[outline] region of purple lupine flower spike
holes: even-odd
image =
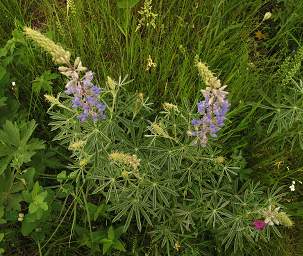
[[[225,117],[229,109],[229,103],[226,96],[229,93],[223,90],[227,87],[225,86],[221,86],[221,81],[213,75],[206,65],[200,62],[197,62],[196,65],[198,68],[200,74],[204,80],[207,86],[205,90],[201,90],[204,97],[204,101],[200,101],[197,105],[198,111],[202,118],[192,120],[192,125],[196,127],[195,132],[191,132],[191,135],[198,137],[199,141],[202,146],[206,146],[208,142],[208,136],[215,137],[217,136],[217,133],[224,124]]]
[[[96,86],[92,83],[93,77],[93,71],[87,71],[81,80],[77,77],[72,78],[72,80],[67,83],[65,92],[70,95],[73,95],[74,97],[72,101],[72,108],[78,108],[82,111],[78,118],[82,123],[88,119],[92,118],[94,122],[100,119],[104,119],[105,117],[104,112],[106,108],[104,104],[100,102],[98,98],[102,90]]]

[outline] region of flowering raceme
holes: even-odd
[[[225,116],[229,109],[229,103],[226,96],[229,92],[224,91],[227,85],[221,86],[221,81],[216,77],[213,74],[206,65],[200,62],[197,62],[196,65],[199,71],[199,72],[207,86],[205,90],[201,90],[205,100],[198,103],[198,111],[201,115],[200,119],[196,119],[192,120],[192,124],[195,128],[195,131],[190,132],[192,136],[196,136],[202,146],[206,146],[208,142],[208,136],[216,137],[219,130],[224,124]]]
[[[78,117],[81,122],[85,121],[90,117],[95,121],[106,118],[104,113],[106,106],[100,102],[98,98],[101,92],[101,88],[97,87],[92,83],[93,77],[93,71],[87,71],[84,76],[80,80],[80,72],[86,71],[86,68],[82,66],[81,62],[79,58],[77,58],[73,68],[60,67],[59,70],[63,75],[67,76],[71,80],[67,83],[65,93],[69,95],[73,95],[72,106],[74,108],[80,109],[81,113]]]
[[[79,108],[83,111],[78,117],[81,122],[87,120],[91,116],[94,121],[105,118],[104,111],[106,107],[103,103],[99,102],[98,98],[101,92],[101,88],[98,87],[92,84],[93,74],[91,71],[87,71],[83,78],[75,83],[71,81],[67,84],[65,92],[74,96],[72,103],[72,108]]]
[[[25,35],[30,38],[52,55],[54,62],[58,64],[62,64],[67,65],[59,67],[60,73],[68,77],[71,80],[67,83],[65,92],[70,95],[73,95],[72,107],[82,110],[78,117],[81,122],[85,121],[91,117],[95,121],[105,118],[104,112],[106,107],[105,104],[101,103],[98,98],[101,92],[101,88],[97,87],[92,83],[93,77],[93,71],[88,71],[86,67],[83,67],[81,61],[79,57],[75,60],[73,67],[70,62],[70,52],[65,50],[54,42],[48,38],[43,35],[39,32],[25,26],[24,31]],[[51,96],[47,95],[47,99],[54,102],[54,99],[58,105],[60,103]],[[84,75],[80,80],[80,73],[87,71]],[[69,1],[68,4],[70,4],[74,1]]]

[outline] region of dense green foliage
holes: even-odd
[[[303,205],[302,201],[303,89],[301,62],[303,58],[303,2],[299,0],[214,0],[201,1],[171,0],[147,1],[131,0],[100,1],[92,0],[30,0],[0,0],[0,237],[0,255],[279,255],[303,255],[302,230]],[[42,50],[37,42],[27,39],[23,31],[25,25],[38,30],[70,52],[73,59],[80,55],[82,63],[95,73],[94,83],[104,88],[99,99],[107,105],[105,120],[80,122],[77,118],[78,110],[71,107],[72,98],[64,93],[67,80],[58,70],[49,53]],[[231,107],[224,126],[205,148],[193,144],[193,139],[187,132],[192,129],[191,120],[197,117],[197,102],[204,99],[201,91],[207,84],[199,77],[195,62],[196,55],[226,84]],[[267,225],[264,230],[257,230],[252,222],[264,217],[266,211],[273,211],[281,206],[279,216],[280,225]],[[285,211],[294,222],[293,227],[284,216]],[[44,94],[52,95],[45,101]]]

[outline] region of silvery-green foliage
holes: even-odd
[[[289,144],[292,149],[295,145],[299,144],[302,150],[303,148],[303,135],[302,131],[303,125],[303,83],[300,79],[300,82],[292,81],[292,84],[282,89],[284,93],[279,93],[275,99],[271,99],[271,98],[264,94],[263,95],[265,102],[260,106],[267,111],[258,121],[260,123],[268,121],[267,134],[271,136],[265,140],[273,139],[282,145],[280,146],[283,148],[285,144]]]
[[[236,165],[236,161],[225,156],[210,144],[204,148],[192,144],[192,138],[187,135],[193,117],[190,110],[181,106],[155,114],[153,105],[141,93],[132,95],[127,92],[126,80],[119,79],[114,89],[108,86],[100,98],[108,106],[107,119],[94,122],[90,120],[82,123],[76,119],[77,114],[75,109],[70,108],[70,99],[65,96],[57,97],[61,104],[53,104],[49,112],[53,121],[51,123],[52,129],[57,131],[55,138],[71,150],[74,160],[70,167],[71,172],[68,177],[75,177],[66,181],[75,187],[73,194],[76,198],[80,187],[86,191],[87,198],[79,201],[83,206],[90,196],[107,203],[112,222],[122,224],[125,231],[132,233],[137,232],[144,235],[140,236],[143,241],[146,255],[173,255],[178,252],[203,251],[225,255],[233,253],[237,255],[250,247],[257,246],[259,241],[268,241],[273,233],[280,234],[276,226],[269,226],[262,232],[255,230],[251,223],[255,219],[260,218],[261,211],[271,205],[278,206],[281,199],[280,190],[272,189],[267,192],[258,184],[247,183],[241,184],[237,176],[241,169]],[[112,152],[119,152],[141,159],[137,169],[111,160]]]

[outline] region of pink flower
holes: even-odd
[[[257,230],[262,230],[266,227],[267,223],[266,224],[264,220],[256,220],[254,221],[253,222],[254,228]]]

